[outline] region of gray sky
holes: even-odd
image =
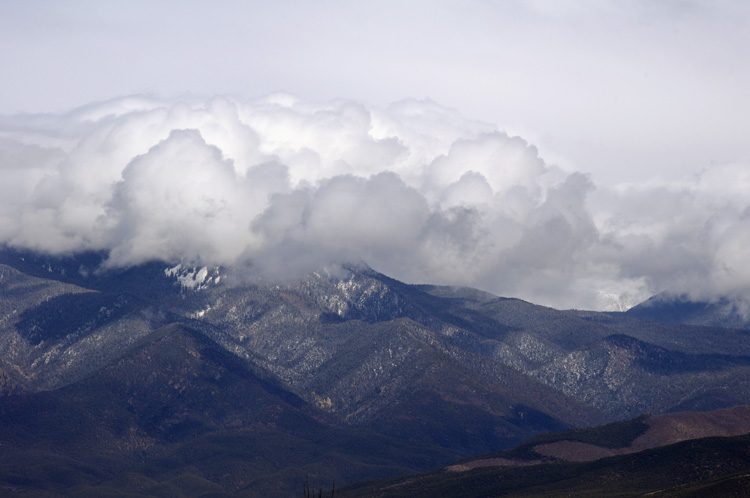
[[[750,159],[750,91],[750,28],[750,4],[742,0],[699,0],[411,1],[288,1],[270,2],[219,0],[153,1],[31,0],[0,2],[0,63],[4,69],[0,86],[0,113],[64,110],[87,103],[135,93],[149,93],[168,98],[188,93],[209,97],[221,93],[255,99],[281,90],[315,102],[347,97],[381,106],[407,97],[426,98],[459,110],[463,115],[491,122],[540,146],[545,156],[569,169],[592,172],[599,182],[641,181],[655,175],[674,179],[716,163]]]
[[[0,176],[0,242],[53,252],[110,248],[112,265],[136,263],[150,258],[179,259],[198,264],[230,263],[247,256],[278,272],[289,270],[292,255],[301,272],[335,258],[362,258],[380,270],[409,281],[465,284],[561,307],[615,308],[632,304],[658,291],[693,292],[696,297],[745,296],[750,288],[744,248],[750,246],[746,216],[750,186],[750,63],[750,3],[738,0],[377,1],[64,1],[29,0],[0,2]]]

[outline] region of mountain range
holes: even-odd
[[[325,486],[430,470],[473,455],[512,448],[536,435],[597,425],[643,415],[692,410],[705,411],[750,404],[750,333],[740,328],[688,324],[625,313],[556,310],[467,288],[404,284],[360,264],[329,266],[291,283],[264,282],[246,268],[192,267],[154,262],[126,269],[106,269],[104,253],[54,257],[7,249],[0,252],[0,444],[8,457],[0,468],[0,486],[20,496],[117,495],[125,490],[135,496],[296,496],[307,475]]]

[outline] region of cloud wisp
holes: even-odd
[[[700,297],[743,296],[750,288],[750,269],[743,263],[750,238],[747,193],[750,189],[750,173],[741,165],[718,166],[676,185],[644,184],[598,189],[584,173],[564,171],[546,162],[532,144],[430,101],[405,100],[382,109],[347,100],[315,105],[287,95],[274,95],[260,101],[244,102],[218,97],[206,102],[166,102],[140,97],[121,98],[59,114],[0,117],[0,244],[57,254],[89,250],[107,250],[109,267],[122,267],[154,260],[192,265],[250,264],[267,278],[292,278],[331,262],[363,260],[376,269],[404,281],[472,286],[557,307],[612,309],[633,304],[663,290]]]

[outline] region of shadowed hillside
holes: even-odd
[[[682,413],[638,418],[631,421],[619,422],[600,427],[538,436],[513,449],[460,461],[439,471],[387,480],[354,485],[339,491],[342,497],[379,497],[383,498],[440,496],[445,498],[472,497],[533,497],[582,496],[600,497],[659,496],[747,496],[750,462],[750,407],[740,407],[735,409],[704,413]]]
[[[102,270],[102,255],[56,258],[0,250],[0,389],[1,444],[24,465],[7,467],[2,482],[25,489],[73,493],[79,485],[101,486],[129,475],[145,486],[160,486],[184,475],[217,489],[254,496],[295,489],[306,474],[346,484],[358,480],[432,469],[463,457],[507,449],[539,434],[591,426],[643,414],[691,409],[708,410],[750,403],[750,341],[745,331],[651,322],[616,314],[557,310],[464,288],[406,285],[361,265],[330,266],[284,286],[255,280],[242,268],[191,268],[155,262],[125,270]]]

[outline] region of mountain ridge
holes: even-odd
[[[205,369],[244,372],[256,391],[262,383],[272,389],[258,396],[290,415],[264,427],[261,439],[277,441],[287,453],[300,443],[311,461],[286,455],[297,467],[237,467],[247,494],[286,490],[308,470],[317,475],[330,475],[322,461],[352,470],[337,475],[339,483],[381,474],[421,471],[465,457],[511,447],[541,433],[592,426],[649,412],[660,413],[693,408],[705,410],[750,404],[750,335],[740,330],[646,321],[625,315],[572,310],[561,311],[468,288],[405,284],[360,265],[337,265],[316,271],[295,282],[270,284],[250,277],[238,268],[194,268],[156,262],[123,270],[96,271],[96,256],[56,258],[0,251],[0,404],[6,411],[44,399],[47,411],[64,410],[72,420],[105,433],[101,448],[90,437],[90,455],[100,454],[117,440],[110,418],[86,419],[87,405],[108,406],[101,392],[123,393],[129,389],[113,377],[110,390],[97,386],[96,379],[109,375],[126,379],[136,374],[126,369],[115,375],[112,364],[130,361],[161,379],[139,405],[111,405],[122,427],[163,451],[165,466],[176,470],[180,445],[227,450],[248,459],[248,453],[234,449],[228,431],[257,451],[263,446],[242,425],[235,427],[215,411],[226,397],[195,360],[201,358]],[[296,421],[329,439],[337,432],[364,443],[363,438],[378,442],[379,463],[367,463],[355,447],[341,439],[340,447],[318,436],[323,453],[301,440]],[[241,491],[210,472],[192,475],[221,488]],[[137,356],[161,341],[174,343],[150,359]],[[81,454],[58,454],[63,467],[87,461]],[[37,452],[52,450],[31,431],[18,430],[35,442]],[[247,413],[232,420],[260,417],[261,408],[247,405]],[[157,472],[148,478],[160,485],[172,478]],[[115,461],[131,458],[123,441],[123,453],[112,452]],[[252,472],[281,476],[276,485]],[[149,452],[142,455],[152,465],[161,460]],[[42,434],[54,427],[53,419],[43,419],[50,425],[35,431]],[[182,400],[173,386],[179,386],[192,401]],[[172,356],[184,350],[181,367]],[[78,397],[63,397],[69,390],[80,390]],[[91,477],[87,486],[107,480]],[[148,423],[135,417],[150,412]],[[350,453],[357,465],[344,464]],[[187,383],[187,372],[200,383]],[[20,439],[9,446],[20,449]],[[87,475],[98,475],[95,467]]]

